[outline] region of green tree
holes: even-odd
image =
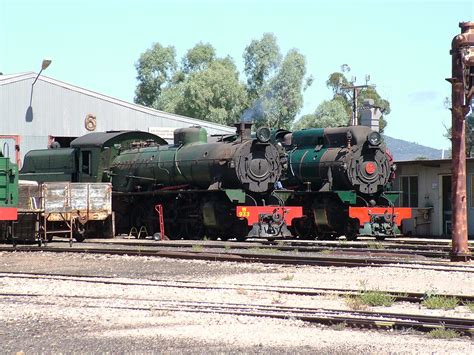
[[[305,79],[306,65],[304,56],[295,50],[289,51],[283,61],[274,34],[264,34],[261,40],[253,40],[246,49],[243,56],[245,61],[245,72],[247,76],[247,86],[239,81],[239,73],[231,57],[217,58],[215,50],[210,44],[198,43],[185,54],[178,67],[175,58],[175,51],[173,47],[165,47],[155,43],[151,48],[141,55],[136,65],[138,84],[134,102],[162,110],[225,124],[231,124],[239,120],[243,113],[259,125],[267,125],[284,128],[288,128],[303,105],[302,93],[312,82],[312,78]]]
[[[243,56],[245,62],[245,66],[244,70],[247,77],[247,87],[249,98],[253,101],[257,100],[262,95],[262,89],[271,75],[277,69],[281,62],[282,57],[280,51],[276,38],[273,33],[265,33],[261,40],[253,40],[245,49]]]
[[[293,48],[285,57],[276,75],[270,81],[264,92],[263,107],[263,115],[255,118],[256,127],[265,125],[270,127],[283,128],[289,128],[292,122],[303,105],[303,94],[302,96],[304,78],[306,73],[306,65],[304,56]]]
[[[334,100],[324,101],[316,108],[315,113],[302,116],[299,120],[294,123],[292,129],[297,130],[308,128],[314,128],[325,127],[323,128],[333,127],[346,126],[348,122],[349,118],[343,103],[339,100]]]
[[[186,56],[183,59],[183,72],[188,73],[206,69],[209,65],[211,63],[216,59],[215,50],[213,46],[209,44],[204,44],[200,42],[187,52]]]
[[[176,69],[175,50],[173,46],[163,47],[161,44],[157,43],[152,45],[152,47],[140,55],[138,62],[135,65],[137,72],[137,76],[138,84],[135,93],[135,103],[141,104],[147,106],[156,108],[158,99],[165,85],[167,85],[172,77]]]
[[[174,112],[181,114],[222,124],[230,125],[235,122],[239,121],[241,113],[247,105],[247,96],[244,85],[238,79],[238,73],[234,64],[230,65],[228,60],[216,60],[210,64],[208,68],[191,74],[183,84],[181,98],[176,98],[177,102]]]
[[[244,84],[239,81],[239,74],[231,58],[216,58],[215,49],[209,44],[198,43],[188,51],[181,61],[181,67],[176,64],[174,48],[155,44],[141,55],[136,65],[138,85],[136,91],[135,102],[141,104],[165,111],[189,116],[224,124],[231,124],[238,120],[241,113],[247,106],[247,95]]]

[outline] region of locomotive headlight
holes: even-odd
[[[269,128],[265,127],[261,127],[257,129],[256,133],[256,137],[258,141],[262,143],[266,143],[270,140],[271,136],[271,132]]]
[[[382,138],[380,134],[379,133],[374,131],[375,132],[371,132],[368,136],[367,139],[370,145],[374,146],[378,146],[382,142]]]

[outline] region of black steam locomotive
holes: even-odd
[[[367,127],[359,126],[320,129],[310,129],[293,132],[285,131],[276,131],[273,139],[284,146],[288,154],[288,170],[283,186],[292,192],[286,204],[302,206],[304,210],[303,217],[294,223],[294,234],[308,238],[344,235],[351,240],[358,235],[369,235],[381,238],[400,233],[398,228],[402,219],[411,217],[411,210],[406,208],[395,208],[394,203],[399,193],[391,193],[388,188],[390,183],[394,178],[395,167],[393,160],[384,143],[380,134]]]
[[[64,180],[75,182],[112,182],[114,192],[113,201],[117,232],[129,233],[131,229],[146,230],[147,234],[163,233],[170,238],[200,239],[205,237],[222,239],[256,237],[272,238],[297,236],[307,238],[345,235],[351,238],[364,234],[380,237],[396,234],[401,219],[409,217],[409,210],[393,207],[394,195],[386,192],[386,186],[393,178],[394,164],[379,134],[365,127],[302,130],[297,132],[277,131],[261,128],[251,135],[251,123],[238,123],[235,135],[208,138],[205,130],[199,127],[184,128],[174,131],[174,144],[168,144],[161,138],[145,132],[119,132],[91,133],[73,141],[70,148],[33,151],[27,154],[20,174],[21,178],[42,182]]]

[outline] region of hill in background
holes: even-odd
[[[393,138],[388,136],[384,136],[384,139],[390,151],[393,156],[395,161],[402,161],[420,159],[442,159],[442,150],[429,147],[421,145],[417,143],[409,142],[404,140]],[[444,155],[445,159],[449,156],[449,152],[445,150]]]

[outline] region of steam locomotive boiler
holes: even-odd
[[[282,171],[281,153],[274,145],[269,143],[270,136],[259,131],[255,140],[251,138],[251,124],[237,124],[237,140],[229,142],[222,142],[207,143],[207,131],[202,127],[181,128],[174,131],[174,145],[154,146],[123,151],[111,164],[109,169],[115,191],[147,191],[166,186],[177,186],[184,185],[197,189],[221,188],[242,189],[251,193],[263,193],[272,189],[275,182],[280,178]]]
[[[171,238],[199,239],[205,235],[211,238],[247,237],[250,229],[257,236],[287,236],[291,235],[286,227],[287,221],[282,218],[275,225],[273,217],[277,206],[267,213],[270,194],[286,166],[286,153],[276,145],[270,142],[270,131],[266,128],[257,129],[256,139],[251,137],[251,123],[238,123],[236,135],[207,143],[207,133],[202,127],[196,127],[177,129],[174,133],[174,145],[167,145],[139,147],[123,151],[114,159],[108,172],[110,176],[116,196],[114,207],[116,213],[130,217],[130,223],[125,229],[135,226],[146,226],[147,233],[154,233],[157,228],[157,220],[154,206],[160,205],[164,206],[164,224],[167,230],[166,234]],[[250,224],[235,213],[237,205],[244,206],[246,213],[252,210],[259,217],[256,222]]]
[[[312,238],[316,236],[341,235],[351,238],[363,234],[374,235],[380,238],[398,233],[398,228],[402,219],[411,217],[411,209],[395,208],[393,204],[398,195],[388,192],[387,187],[394,177],[395,166],[380,134],[367,127],[359,126],[320,129],[308,129],[294,132],[282,131],[276,132],[275,139],[285,146],[288,153],[289,169],[283,186],[295,191],[287,203],[301,205],[304,209],[304,218],[297,220],[294,226],[296,234]]]

